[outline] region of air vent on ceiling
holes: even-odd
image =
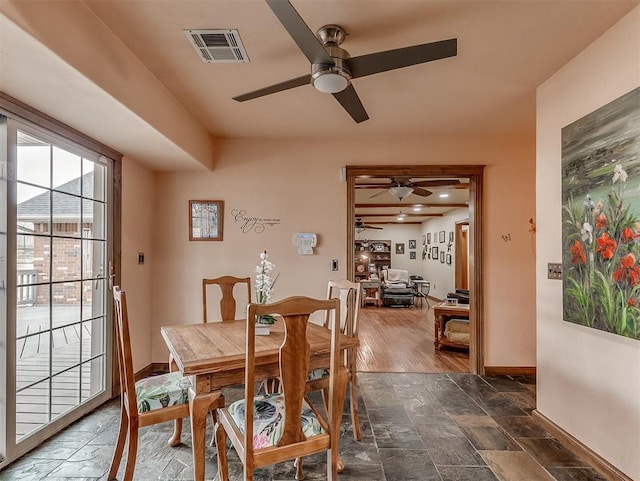
[[[238,31],[234,29],[219,29],[217,30],[184,30],[187,37],[201,59],[205,63],[249,63],[248,56],[241,41]]]

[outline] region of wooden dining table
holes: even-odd
[[[246,340],[246,322],[242,320],[178,325],[162,327],[161,334],[170,352],[170,356],[183,376],[193,376],[192,385],[189,390],[190,416],[195,481],[203,481],[205,472],[204,464],[206,420],[209,411],[216,406],[224,388],[244,383]],[[256,336],[256,348],[255,367],[256,379],[278,378],[279,373],[278,360],[280,347],[284,337],[284,325],[280,319],[271,327],[269,336]],[[327,328],[310,322],[307,328],[307,337],[310,347],[310,369],[328,368],[330,364],[330,355],[331,333]],[[357,348],[359,339],[340,334],[340,347],[341,351]],[[333,432],[339,432],[340,422],[339,416],[333,416],[329,415],[329,423]],[[344,383],[338,395],[337,406],[343,406],[346,387]]]

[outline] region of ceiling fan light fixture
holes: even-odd
[[[414,189],[410,187],[404,186],[395,186],[390,188],[389,187],[389,192],[394,196],[398,198],[401,201],[412,193],[413,193]]]
[[[350,80],[349,74],[336,66],[321,65],[317,70],[315,65],[312,74],[312,85],[318,90],[324,93],[337,93],[342,91],[348,87]]]

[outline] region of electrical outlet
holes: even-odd
[[[562,264],[560,263],[548,263],[548,279],[561,280],[562,278]]]
[[[334,271],[338,271],[338,261],[337,259],[333,259],[331,262],[331,270]]]

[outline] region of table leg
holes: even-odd
[[[210,410],[217,407],[218,401],[221,396],[220,392],[197,393],[190,387],[189,392],[190,420],[191,424],[192,446],[192,450],[195,481],[204,481],[205,471],[205,447],[206,425],[207,416]]]

